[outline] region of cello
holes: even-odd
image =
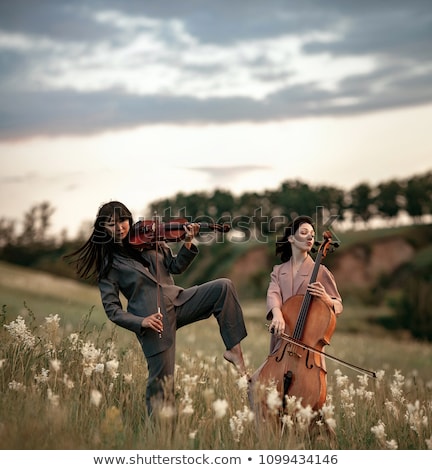
[[[326,399],[327,386],[325,365],[323,361],[324,347],[330,344],[330,340],[336,326],[336,315],[321,299],[313,296],[307,291],[305,295],[297,294],[287,299],[282,306],[282,312],[285,323],[285,331],[281,336],[280,345],[276,351],[268,356],[257,377],[257,384],[268,386],[274,384],[284,406],[286,396],[294,396],[300,400],[303,407],[309,406],[314,410],[319,410],[323,405]],[[310,283],[316,282],[320,265],[330,248],[336,245],[332,243],[331,232],[327,231],[323,234],[324,240],[319,249],[316,257]],[[259,400],[264,412],[267,407],[265,400]]]

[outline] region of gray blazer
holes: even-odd
[[[119,253],[115,253],[111,270],[106,277],[100,280],[98,284],[104,309],[109,319],[116,324],[133,332],[137,335],[146,356],[154,355],[170,347],[173,342],[171,335],[165,334],[160,339],[157,332],[147,329],[141,327],[142,318],[158,312],[158,303],[163,317],[164,331],[170,331],[170,325],[175,319],[168,317],[166,303],[170,302],[174,305],[180,305],[190,299],[195,293],[196,287],[185,289],[175,285],[172,274],[179,274],[185,271],[198,253],[197,247],[193,244],[189,250],[182,245],[177,255],[173,253],[166,243],[161,243],[161,249],[156,256],[156,250],[145,250],[141,253],[143,258],[149,265],[148,269],[138,261],[125,256]],[[123,306],[120,299],[121,292],[127,300],[127,306]],[[156,273],[156,261],[159,267]],[[159,296],[157,286],[159,280]]]

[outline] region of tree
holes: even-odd
[[[282,183],[279,191],[274,192],[271,197],[271,201],[278,210],[281,215],[286,216],[289,221],[300,215],[306,215],[313,216],[317,206],[322,206],[317,197],[314,190],[306,183],[296,180],[294,181],[287,181]]]
[[[0,218],[0,248],[12,243],[16,241],[16,223],[14,220],[10,220],[5,218]]]
[[[406,181],[404,193],[405,201],[405,208],[409,215],[416,221],[420,220],[423,215],[432,213],[432,172],[430,172],[422,176],[415,176]]]
[[[352,217],[354,221],[361,220],[367,224],[372,216],[373,214],[373,205],[374,199],[372,195],[372,189],[368,183],[360,183],[351,190],[350,195],[351,203],[350,201],[349,208],[353,211]]]
[[[401,183],[395,180],[391,180],[391,181],[379,184],[377,188],[377,193],[374,199],[375,204],[379,214],[386,218],[393,218],[397,216],[399,212],[403,205],[401,199],[403,191]]]
[[[213,218],[216,222],[225,215],[234,213],[235,207],[235,201],[233,196],[230,191],[224,191],[218,189],[214,191],[213,195],[208,198],[207,205],[207,210],[206,214]]]
[[[345,219],[345,212],[347,205],[346,200],[346,196],[345,191],[338,188],[333,187],[329,186],[318,186],[315,191],[317,200],[319,201],[321,206],[323,207],[331,214],[337,215],[338,219],[343,220]]]
[[[50,224],[50,219],[55,210],[50,204],[49,202],[43,202],[39,204],[32,206],[24,216],[22,233],[18,237],[17,244],[21,245],[42,244],[51,241],[48,236],[48,231]]]

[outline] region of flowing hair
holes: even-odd
[[[111,201],[101,206],[98,211],[93,227],[92,233],[87,241],[78,249],[64,257],[70,264],[74,265],[76,272],[80,278],[95,281],[104,277],[111,268],[113,260],[113,253],[118,249],[112,237],[108,232],[105,227],[108,222],[113,219],[123,220],[128,219],[131,228],[133,225],[133,220],[132,215],[128,208],[120,202],[116,201]],[[127,252],[132,251],[126,240],[125,247]]]
[[[302,215],[294,219],[284,230],[284,234],[281,238],[276,241],[276,247],[275,254],[278,255],[280,254],[281,260],[282,262],[286,262],[291,258],[292,254],[292,248],[291,244],[288,240],[289,236],[294,235],[297,231],[300,226],[304,223],[308,223],[314,227],[313,221],[311,217]]]

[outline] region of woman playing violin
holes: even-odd
[[[189,224],[184,227],[186,235],[176,255],[165,241],[159,241],[147,249],[138,249],[129,243],[129,233],[134,224],[131,213],[123,203],[115,201],[104,204],[99,209],[91,236],[83,246],[67,257],[73,258],[79,277],[97,279],[105,312],[112,322],[135,333],[145,356],[148,368],[148,379],[146,393],[146,405],[149,415],[164,402],[172,400],[174,389],[173,381],[175,362],[176,330],[191,323],[209,318],[213,314],[216,318],[225,347],[224,358],[235,366],[241,375],[246,372],[240,343],[247,335],[242,312],[234,286],[229,279],[222,278],[184,289],[175,284],[172,275],[184,272],[198,255],[198,247],[192,243],[199,229],[198,224]],[[126,308],[121,305],[120,292],[128,301]]]

